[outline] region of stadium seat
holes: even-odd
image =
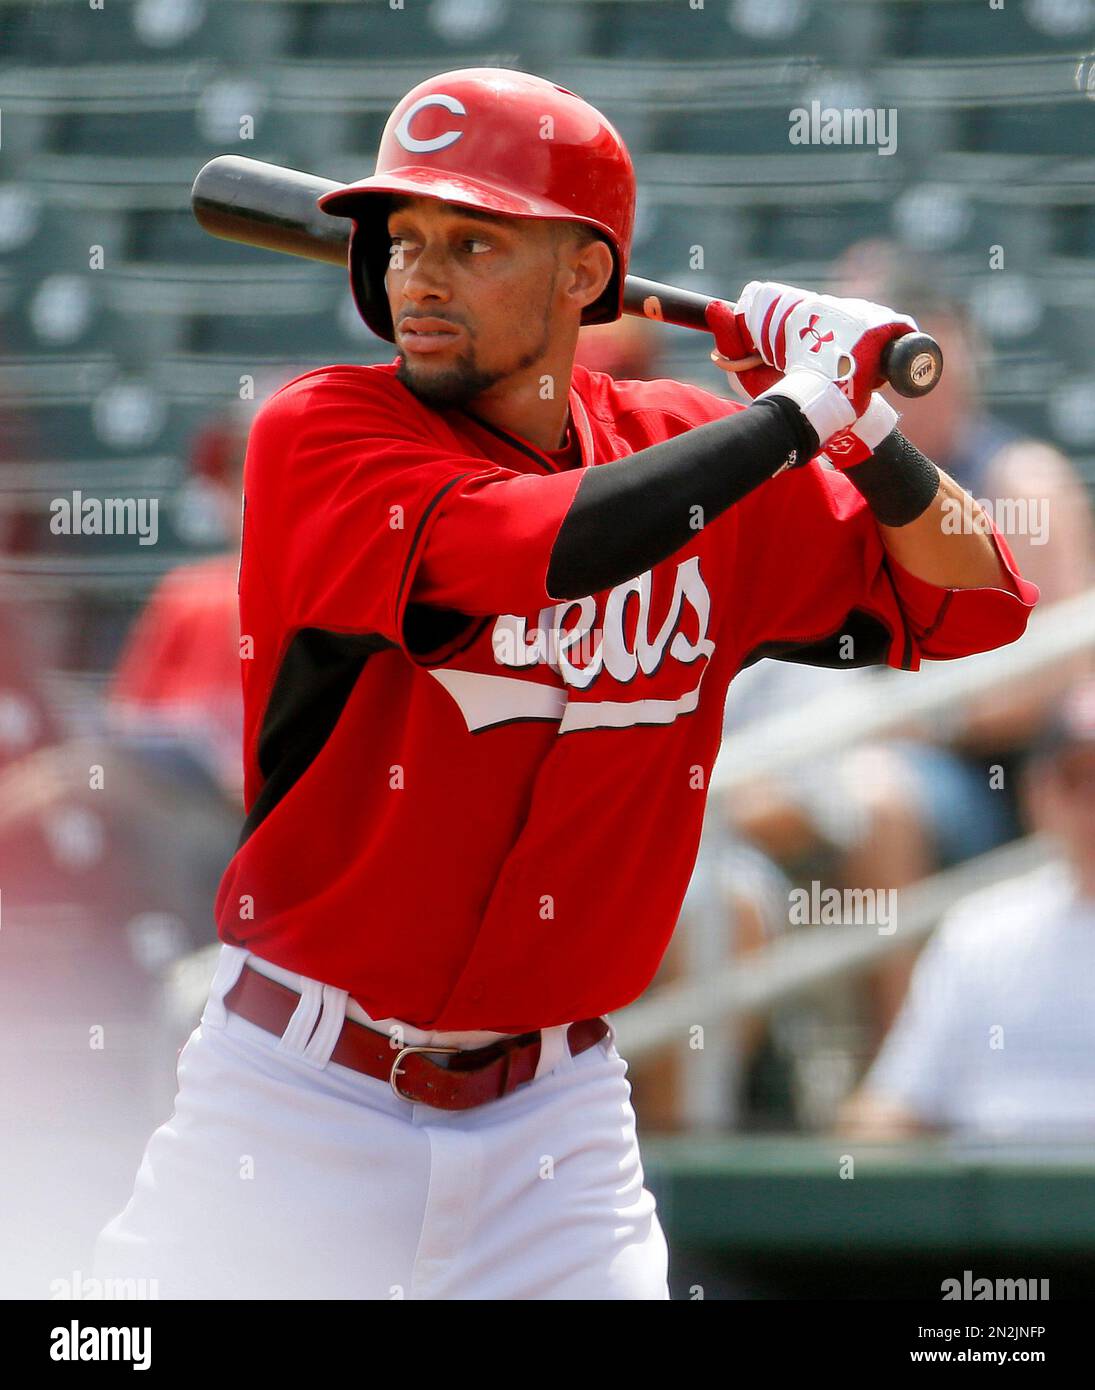
[[[796,0],[727,0],[694,8],[686,3],[675,7],[668,17],[664,8],[631,0],[607,0],[592,7],[597,23],[592,37],[593,51],[599,56],[617,59],[633,58],[663,60],[669,51],[678,59],[740,58],[753,55],[785,57],[789,54],[815,51],[826,44],[825,19],[819,8]]]
[[[1027,106],[1007,104],[979,106],[967,115],[963,146],[970,150],[1027,153],[1043,156],[1089,156],[1095,148],[1095,102],[1084,100],[1074,93],[1059,101]]]
[[[1030,0],[1027,4],[1010,3],[991,9],[986,0],[905,0],[885,7],[889,27],[888,44],[891,52],[912,56],[931,56],[945,59],[958,55],[975,55],[982,60],[1042,52],[1064,53],[1076,45],[1090,44],[1093,13],[1088,7],[1085,23],[1085,5],[1054,0]]]
[[[440,0],[430,5],[409,4],[393,7],[384,0],[366,0],[366,4],[316,3],[301,6],[294,38],[297,54],[316,58],[335,57],[376,61],[381,56],[444,57],[451,67],[478,65],[463,59],[510,52],[521,46],[529,8],[512,0]]]
[[[247,358],[275,353],[294,358],[313,358],[324,363],[344,360],[345,344],[338,327],[335,309],[331,307],[312,312],[290,315],[193,315],[188,319],[185,336],[188,350],[196,353],[240,358],[241,363],[247,363]],[[317,294],[317,299],[330,300],[330,295]]]

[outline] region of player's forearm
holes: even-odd
[[[957,483],[924,456],[895,430],[866,464],[847,469],[847,476],[863,493],[876,516],[881,537],[889,554],[913,576],[940,587],[956,589],[993,587],[1014,588],[991,538],[991,523],[978,503]]]
[[[665,560],[695,537],[698,528],[717,517],[789,464],[812,456],[818,447],[818,436],[795,404],[783,397],[757,401],[745,411],[698,427],[621,459],[587,470],[556,536],[547,571],[547,590],[554,599],[578,598],[619,584]]]
[[[1013,587],[992,542],[988,520],[980,506],[952,479],[940,470],[940,487],[935,499],[922,515],[904,527],[879,526],[885,548],[901,565],[919,578],[944,588]],[[972,524],[969,531],[953,529],[954,516],[971,516]]]

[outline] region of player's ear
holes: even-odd
[[[612,253],[606,242],[596,235],[588,236],[580,232],[565,241],[561,252],[563,264],[562,287],[567,297],[579,311],[597,300],[605,289],[612,275],[614,266]]]

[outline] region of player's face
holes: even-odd
[[[429,198],[397,199],[387,221],[392,255],[385,281],[401,362],[396,376],[425,403],[438,407],[465,405],[506,378],[533,372],[550,351],[554,335],[565,321],[566,306],[558,292],[561,241],[556,223],[538,219],[494,217]]]

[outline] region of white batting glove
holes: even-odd
[[[876,392],[872,396],[866,411],[853,425],[825,441],[822,455],[841,471],[866,461],[897,426],[900,416],[883,396]]]
[[[777,395],[792,400],[811,425],[822,445],[854,424],[857,417],[853,405],[837,384],[821,373],[813,370],[799,368],[786,373],[780,380],[756,397],[759,401]]]
[[[891,340],[919,329],[913,318],[867,300],[833,297],[774,282],[751,282],[744,287],[735,309],[763,362],[788,374],[800,368],[815,371],[838,383],[854,405],[857,417],[867,409],[871,392],[882,384],[881,355]]]

